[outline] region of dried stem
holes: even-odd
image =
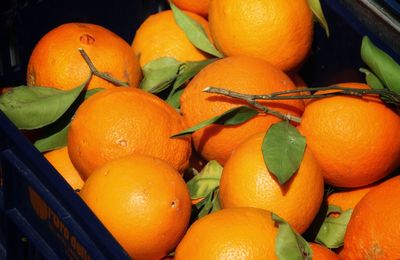
[[[86,52],[81,48],[78,48],[78,49],[85,61],[89,67],[92,74],[104,79],[116,85],[121,86],[128,86],[128,84],[127,82],[123,82],[116,79],[109,75],[110,74],[100,72],[97,70],[93,63],[90,59]]]
[[[338,86],[330,86],[326,87],[306,88],[277,92],[261,95],[256,95],[244,94],[221,88],[212,87],[208,87],[203,90],[208,93],[212,93],[219,94],[236,98],[248,101],[249,100],[253,101],[258,100],[278,100],[299,99],[322,98],[334,96],[339,95],[350,95],[354,96],[373,95],[378,95],[384,102],[400,107],[400,94],[397,93],[388,89],[367,89],[349,88]],[[304,92],[309,91],[317,91],[319,90],[338,90],[334,92],[321,93],[310,95],[290,95],[292,94]]]
[[[204,91],[210,93],[215,93],[224,95],[235,98],[240,99],[245,101],[252,106],[266,113],[274,115],[284,120],[287,120],[299,123],[301,122],[301,118],[289,114],[285,114],[283,113],[269,108],[256,101],[256,98],[254,98],[254,95],[249,95],[243,94],[229,90],[225,89],[216,88],[212,87],[209,87],[203,90]]]

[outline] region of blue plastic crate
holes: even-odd
[[[84,203],[57,172],[0,111],[0,259],[129,259],[129,257]],[[10,6],[0,8],[0,59],[0,86],[24,84],[27,62],[34,45],[44,33],[63,23],[73,21],[97,23],[106,27],[123,37],[126,41],[131,42],[135,31],[146,16],[166,7],[164,0],[123,1],[114,2],[106,1],[86,1],[28,0],[26,1],[9,1]],[[363,64],[359,55],[362,35],[367,35],[381,48],[400,61],[400,46],[398,42],[400,35],[399,17],[400,11],[398,1],[381,1],[359,0],[321,0],[322,5],[331,30],[331,36],[327,38],[324,31],[317,25],[311,54],[301,72],[309,86],[319,86],[348,81],[363,81],[363,75],[357,71]]]

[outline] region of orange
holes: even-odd
[[[139,59],[142,67],[151,61],[164,57],[170,57],[182,62],[191,61],[198,61],[207,59],[209,56],[195,47],[189,40],[184,32],[176,23],[173,14],[171,10],[167,10],[150,16],[141,24],[135,35],[132,45],[133,50],[135,54]],[[195,20],[208,32],[208,22],[202,17],[193,13],[185,12],[188,15]]]
[[[236,0],[211,0],[209,10],[209,22],[211,34],[218,49],[227,56],[245,55],[262,58],[285,71],[293,70],[298,67],[303,62],[307,55],[311,46],[313,33],[313,16],[306,0],[287,1],[287,0],[250,1]]]
[[[239,106],[248,105],[247,102],[217,94],[203,93],[203,89],[210,86],[223,88],[242,93],[253,94],[265,94],[278,91],[291,90],[296,88],[288,76],[262,59],[242,56],[235,57],[230,57],[219,60],[209,65],[202,70],[193,78],[185,89],[181,97],[181,112],[189,125],[193,126],[203,121],[222,114],[228,110]],[[196,150],[207,160],[217,160],[219,163],[224,164],[234,149],[243,141],[255,133],[265,131],[274,123],[281,121],[278,117],[268,114],[260,113],[259,115],[244,123],[234,126],[211,125],[196,132],[192,135]],[[300,100],[286,100],[282,101],[270,101],[266,102],[260,101],[260,103],[267,106],[272,109],[296,116],[300,116],[304,108],[304,103]]]
[[[357,205],[354,210],[351,218],[348,224],[344,241],[344,248],[341,254],[344,259],[400,259],[400,245],[399,241],[400,233],[400,227],[399,223],[400,215],[400,211],[398,206],[400,202],[400,176],[396,176],[384,182],[366,194]]]
[[[327,199],[328,205],[332,205],[339,206],[342,210],[353,209],[357,204],[370,190],[374,189],[377,185],[378,184],[373,184],[371,185],[359,188],[352,189],[346,190],[340,190],[335,192],[328,195]]]
[[[303,233],[312,222],[318,212],[322,202],[324,190],[323,176],[311,152],[306,148],[303,160],[298,170],[286,184],[280,185],[277,179],[270,173],[265,165],[261,149],[262,141],[266,133],[259,133],[254,135],[242,143],[233,153],[225,165],[222,174],[220,184],[220,200],[223,208],[242,207],[253,207],[265,209],[273,212],[277,214],[287,221],[297,232]]]
[[[210,0],[171,0],[177,7],[183,10],[189,11],[200,15],[204,17],[207,17],[208,15],[209,4]]]
[[[49,162],[63,177],[71,187],[75,190],[79,190],[83,186],[84,182],[79,174],[73,165],[69,157],[68,152],[68,147],[64,147],[44,153],[44,156]]]
[[[97,70],[108,74],[116,79],[125,82],[134,87],[137,86],[141,78],[141,72],[138,60],[133,53],[128,43],[122,38],[105,28],[98,25],[85,23],[66,23],[50,31],[42,37],[35,47],[30,57],[27,73],[27,86],[35,86],[52,87],[65,90],[79,86],[87,80],[90,74],[90,70],[87,64],[78,50],[78,48],[83,48],[92,61]],[[88,89],[99,88],[110,88],[116,85],[94,75],[88,85]]]
[[[169,136],[188,128],[179,113],[160,98],[136,88],[112,88],[96,94],[82,103],[71,123],[68,133],[68,146],[71,160],[84,179],[88,177],[93,170],[114,159],[137,153],[157,157],[167,162],[180,172],[187,167],[191,151],[190,137],[173,139]]]
[[[271,217],[271,213],[265,210],[253,208],[233,208],[229,209],[223,209],[202,218],[193,223],[176,249],[175,256],[175,260],[188,259],[198,260],[211,259],[277,259],[275,252],[275,240],[278,229]]]
[[[355,96],[338,96],[314,100],[307,105],[299,129],[306,137],[308,146],[315,156],[323,171],[325,180],[330,185],[341,187],[358,187],[370,184],[386,176],[400,164],[400,139],[397,135],[400,131],[400,116],[393,111],[375,96],[353,97]],[[362,88],[370,88],[365,84],[357,83],[338,84],[343,87]]]
[[[313,260],[340,260],[340,257],[332,251],[325,247],[321,245],[314,243],[310,242],[309,244],[312,250]]]
[[[135,155],[111,161],[95,171],[87,180],[80,193],[82,198],[116,239],[133,259],[160,259],[174,249],[183,236],[188,226],[191,209],[191,203],[188,190],[184,181],[177,171],[161,160],[147,156]]]

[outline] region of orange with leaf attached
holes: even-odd
[[[78,49],[81,48],[86,52],[98,71],[105,73],[120,81],[124,82],[133,87],[137,87],[142,76],[138,60],[125,40],[105,28],[98,25],[85,23],[66,23],[50,31],[42,37],[35,47],[31,54],[28,65],[27,74],[27,86],[34,86],[51,87],[66,90],[79,86],[89,79],[90,70],[88,65],[82,56]],[[110,88],[115,86],[114,84],[97,76],[93,76],[90,80],[87,86],[88,89],[99,88]]]
[[[225,165],[222,174],[220,185],[220,200],[223,208],[242,207],[254,207],[269,210],[277,214],[286,220],[298,233],[303,233],[312,222],[318,212],[323,198],[324,186],[322,173],[310,150],[306,148],[303,160],[297,172],[284,184],[280,184],[275,176],[271,174],[265,164],[261,148],[265,134],[265,132],[256,134],[246,140],[237,147]],[[301,210],[298,209],[301,204]]]
[[[170,57],[182,62],[191,61],[198,61],[207,59],[209,55],[196,48],[190,41],[182,29],[177,25],[172,10],[166,10],[149,16],[140,26],[135,35],[132,45],[133,50],[135,54],[139,59],[142,67],[151,61],[165,57]],[[188,12],[184,13],[199,23],[208,34],[209,36],[208,22],[202,17],[196,14]]]
[[[261,59],[243,56],[236,56],[221,59],[207,66],[196,75],[189,83],[185,89],[181,97],[181,112],[189,126],[193,126],[201,122],[222,114],[230,109],[249,104],[242,100],[217,94],[207,93],[202,90],[210,86],[222,88],[246,94],[267,94],[273,92],[289,90],[294,90],[295,86],[287,75],[267,62]],[[217,160],[220,164],[224,164],[228,159],[232,152],[239,144],[252,135],[256,133],[266,131],[272,124],[282,120],[274,115],[261,113],[251,119],[239,125],[224,126],[218,125],[211,125],[197,131],[192,135],[196,151],[200,153],[206,160]],[[294,100],[264,101],[260,100],[261,104],[266,106],[271,109],[287,114],[295,116],[300,116],[305,108],[302,100]]]

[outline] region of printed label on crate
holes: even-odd
[[[69,259],[82,259],[87,260],[91,259],[86,250],[78,240],[69,230],[60,218],[46,203],[33,189],[29,188],[29,196],[32,207],[36,214],[42,221],[46,222],[50,230],[54,232],[57,237],[62,243],[65,249],[65,253],[66,253]]]

